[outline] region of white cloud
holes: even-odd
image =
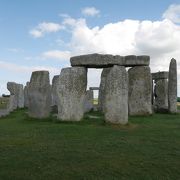
[[[175,23],[180,23],[180,4],[172,4],[172,6],[171,4],[165,12],[164,11],[163,18],[164,18],[168,19]]]
[[[60,24],[49,22],[45,22],[41,23],[33,29],[28,32],[34,37],[37,38],[43,37],[45,34],[60,31],[58,30],[64,29],[64,26],[61,26]]]
[[[90,17],[96,16],[100,14],[100,11],[94,7],[87,7],[83,8],[81,12],[82,12],[83,15],[88,16],[92,16]]]
[[[17,73],[31,73],[32,71],[43,70],[47,70],[54,74],[58,74],[60,73],[60,69],[48,66],[29,66],[19,65],[12,63],[8,63],[4,61],[0,61],[0,67],[1,69]]]
[[[179,49],[180,45],[180,25],[174,24],[171,20],[165,19],[161,21],[144,21],[132,20],[128,19],[126,20],[113,23],[105,24],[102,28],[98,27],[99,26],[90,28],[87,24],[85,19],[76,19],[68,17],[63,20],[64,24],[67,29],[70,25],[71,39],[69,45],[69,49],[71,49],[71,55],[77,55],[91,53],[99,53],[119,55],[125,55],[134,54],[139,55],[146,54],[151,56],[151,68],[152,72],[162,70],[166,70],[168,71],[171,58],[176,58],[179,65],[180,53]],[[94,81],[97,86],[98,82],[94,79]],[[180,75],[178,75],[178,76],[180,80]],[[180,74],[179,69],[178,72]]]
[[[146,54],[151,56],[151,68],[152,72],[160,71],[164,70],[168,71],[171,58],[175,58],[177,60],[178,68],[178,79],[180,79],[180,49],[179,51],[180,43],[180,25],[175,23],[178,16],[171,18],[173,16],[168,16],[167,12],[175,6],[173,5],[168,8],[168,10],[163,14],[164,19],[160,21],[155,21],[143,20],[145,21],[133,20],[127,19],[122,21],[111,23],[106,24],[102,27],[89,27],[86,22],[86,19],[82,18],[77,19],[73,18],[68,15],[62,15],[63,19],[62,23],[65,28],[71,33],[71,38],[68,43],[68,47],[69,51],[50,50],[42,54],[44,58],[49,59],[69,60],[69,56],[91,53],[99,53],[119,55],[130,55],[128,54],[142,55]],[[99,81],[93,77],[100,73],[95,74],[91,73],[90,78],[91,85],[98,85]],[[176,9],[175,13],[177,16],[178,12]],[[180,87],[178,87],[179,91],[179,97],[180,95]],[[179,6],[176,5],[177,10]]]
[[[69,60],[71,55],[70,51],[65,51],[55,50],[52,50],[44,52],[43,51],[42,56],[46,59],[55,59],[63,61],[65,60]]]

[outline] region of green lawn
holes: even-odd
[[[53,117],[43,120],[32,119],[28,118],[25,110],[18,110],[7,117],[0,119],[0,180],[51,180],[88,179],[93,180],[98,179],[109,180],[113,179],[136,180],[176,180],[180,179],[180,115],[158,114],[148,117],[131,117],[127,126],[108,125],[104,123],[102,114],[94,113],[87,114],[82,122],[70,123],[64,122],[58,123]]]

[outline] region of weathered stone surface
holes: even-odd
[[[48,117],[50,113],[51,97],[51,89],[49,77],[49,72],[47,71],[34,71],[36,72],[32,72],[32,73],[29,85],[28,91],[29,103],[28,107],[29,115],[30,117],[39,118],[44,118]]]
[[[52,106],[57,106],[58,104],[58,97],[57,90],[59,81],[59,77],[61,76],[57,75],[53,77],[52,84]]]
[[[23,108],[24,106],[24,95],[23,86],[22,84],[18,84],[14,82],[8,82],[7,84],[7,88],[10,92],[11,95],[14,95],[14,109],[18,108],[16,107]]]
[[[168,108],[168,80],[166,79],[160,79],[155,81],[154,94],[155,99],[154,103],[154,107],[156,112],[167,112]]]
[[[71,66],[83,66],[89,68],[97,68],[112,67],[113,65],[117,65],[129,67],[136,66],[148,66],[150,61],[150,57],[148,56],[136,56],[132,55],[128,56],[121,56],[117,55],[115,56],[107,54],[87,54],[89,55],[84,55],[72,57],[70,58]]]
[[[139,66],[129,69],[128,73],[129,75],[129,115],[148,115],[152,114],[152,78],[150,70],[150,68],[146,66],[138,67]]]
[[[11,96],[6,96],[0,97],[1,108],[0,109],[0,117],[6,116],[10,114],[10,111],[11,113],[14,109],[13,110],[14,102],[14,96],[16,95],[9,95]]]
[[[171,59],[170,65],[169,68],[169,74],[168,89],[168,103],[169,107],[168,108],[170,113],[176,113],[177,111],[177,66],[176,61],[175,59]]]
[[[101,74],[101,79],[99,91],[98,102],[98,107],[99,111],[105,112],[104,111],[104,105],[105,101],[104,103],[105,99],[105,91],[106,81],[108,74],[109,73],[111,68],[104,68]]]
[[[162,71],[160,72],[152,73],[152,78],[153,80],[164,79],[168,79],[168,74],[170,74],[166,71]]]
[[[116,124],[123,124],[123,125],[128,123],[128,76],[125,67],[121,66],[115,66],[111,68],[107,76],[105,90],[105,121],[108,122]]]
[[[99,87],[90,87],[89,90],[99,90]]]
[[[8,115],[10,112],[8,106],[9,108],[9,97],[0,97],[0,105],[1,103],[0,112],[0,117],[2,117]]]
[[[18,96],[18,107],[20,108],[24,108],[24,94],[23,85],[21,84],[19,84],[18,89],[18,93],[19,91]]]
[[[87,80],[87,69],[83,67],[73,67],[71,68],[65,68],[61,70],[59,83],[58,88],[58,92],[57,90],[59,100],[58,107],[58,119],[64,121],[79,121],[83,118],[84,112],[84,99],[86,94]]]
[[[9,100],[9,104],[8,108],[10,112],[11,112],[17,108],[16,99],[15,100],[15,95],[10,95]]]
[[[27,82],[25,87],[24,88],[24,106],[27,107],[28,107],[29,101],[28,94],[29,82]]]
[[[84,111],[85,113],[90,111],[93,110],[93,90],[87,90],[86,93],[84,103]]]

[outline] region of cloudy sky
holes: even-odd
[[[89,53],[108,53],[116,55],[128,55],[133,54],[138,55],[142,55],[146,54],[151,56],[151,71],[154,72],[164,70],[168,70],[170,59],[175,58],[178,64],[178,96],[180,96],[180,0],[153,0],[149,1],[143,0],[50,0],[32,0],[28,1],[16,0],[0,0],[0,90],[0,94],[9,92],[6,89],[6,84],[9,80],[24,84],[29,81],[32,71],[37,70],[49,70],[52,79],[53,75],[60,74],[61,68],[70,66],[69,59],[71,56]],[[88,82],[89,86],[99,86],[100,70],[91,69],[88,74]]]

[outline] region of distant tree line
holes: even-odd
[[[177,97],[177,102],[180,102],[180,97]]]

